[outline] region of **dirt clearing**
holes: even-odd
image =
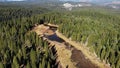
[[[60,64],[58,68],[109,68],[109,66],[108,66],[100,61],[100,60],[97,59],[97,57],[93,57],[95,56],[88,51],[87,50],[86,48],[80,46],[80,44],[78,45],[77,43],[73,42],[68,39],[63,35],[57,31],[56,32],[58,25],[57,28],[54,24],[54,26],[51,26],[51,24],[47,25],[39,25],[35,27],[34,28],[32,31],[36,32],[39,36],[44,38],[53,46],[55,46],[57,53],[58,57],[57,61],[61,63]]]

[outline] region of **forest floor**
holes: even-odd
[[[82,46],[82,44],[78,43],[77,43],[74,41],[72,41],[67,38],[61,33],[58,31],[56,27],[57,27],[59,26],[51,25],[52,24],[46,25],[48,26],[41,24],[43,25],[39,25],[35,27],[34,27],[32,31],[36,32],[39,36],[44,38],[45,39],[53,46],[55,46],[57,53],[57,61],[60,63],[58,68],[111,68],[108,65],[100,61],[94,54],[89,51],[87,47]]]

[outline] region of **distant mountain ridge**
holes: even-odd
[[[38,1],[42,2],[45,1],[43,2],[52,1],[60,1],[58,0],[0,0],[0,2],[4,2],[11,1],[35,1],[33,2],[37,1],[38,3]]]
[[[85,2],[98,3],[106,3],[114,1],[120,1],[118,0],[0,0],[1,1],[5,1],[3,2],[10,1],[65,1],[63,2],[67,1],[80,2]]]
[[[46,2],[50,1],[49,2],[51,1],[52,2],[61,2],[59,1],[68,2],[66,1],[75,2],[84,2],[97,3],[110,3],[114,1],[117,1],[115,2],[119,1],[120,1],[120,0],[0,0],[0,1],[4,2],[9,1],[34,1],[35,3],[35,1],[39,2],[37,1],[44,2],[42,1]]]
[[[120,1],[114,1],[110,2],[102,4],[102,5],[110,7],[117,9],[120,9]]]
[[[75,2],[75,0],[0,0],[0,2],[10,2],[14,3],[14,2],[15,1],[16,1],[15,3],[18,3],[16,4],[20,3],[23,4],[21,3],[30,4],[34,4],[35,5],[36,4],[45,5],[45,3],[52,5],[57,5],[64,4],[63,6],[66,7],[66,5],[68,9],[68,6],[73,7],[71,8],[75,7],[88,6],[92,6],[90,5],[94,4],[98,5],[112,8],[116,9],[120,9],[120,0],[76,0]],[[17,2],[18,1],[22,1],[21,2]],[[66,3],[67,4],[65,4],[65,3]],[[82,4],[81,5],[81,3],[82,3]]]

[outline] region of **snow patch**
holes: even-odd
[[[111,7],[115,9],[118,9],[119,7],[112,5]]]
[[[73,6],[73,5],[69,3],[65,3],[64,5],[63,3],[64,8],[69,9],[67,10],[72,10]]]
[[[64,2],[63,7],[69,10],[72,10],[72,8],[77,7],[90,6],[92,5],[90,4],[77,4],[73,5],[69,3],[65,3]]]

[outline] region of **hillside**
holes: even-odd
[[[92,3],[87,3],[81,2],[83,3],[65,2],[56,2],[54,1],[50,3],[32,3],[32,0],[31,1],[31,3],[25,4],[28,2],[1,2],[0,5],[0,68],[120,68],[120,14],[119,9],[110,9],[112,8],[92,4],[92,6],[84,6]],[[69,5],[73,7],[70,11],[65,9],[63,5],[64,4],[65,4]]]

